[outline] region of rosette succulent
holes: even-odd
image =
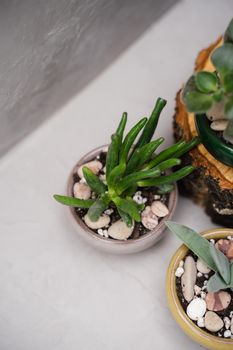
[[[215,72],[200,71],[191,76],[187,82],[183,90],[182,97],[188,111],[198,114],[205,113],[210,120],[226,120],[226,126],[222,137],[228,142],[233,143],[233,19],[232,19],[225,33],[223,45],[215,49],[212,53],[210,58],[215,68]]]

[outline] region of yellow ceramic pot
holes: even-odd
[[[166,291],[168,304],[171,312],[174,318],[179,325],[185,333],[189,336],[195,341],[201,345],[209,349],[214,350],[233,350],[233,339],[226,339],[211,335],[205,331],[194,324],[188,317],[183,309],[176,292],[176,281],[175,272],[179,264],[180,260],[184,259],[188,252],[188,248],[183,244],[176,252],[172,258],[168,269],[166,283]],[[208,239],[215,239],[225,238],[230,235],[233,236],[233,229],[218,228],[202,232],[203,236]]]

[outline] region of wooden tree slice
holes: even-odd
[[[233,227],[233,168],[225,165],[214,158],[201,143],[199,146],[182,157],[182,165],[191,163],[198,169],[180,182],[179,187],[181,193],[192,198],[197,203],[203,206],[206,210],[208,214],[212,217],[213,221],[224,226]],[[174,118],[174,134],[177,141],[183,138],[189,140],[198,134],[195,125],[193,113],[188,113],[184,105],[181,101],[181,91],[178,91],[176,98],[176,112]],[[215,43],[200,52],[196,60],[195,70],[197,71],[201,70],[214,71],[214,68],[210,60],[211,53],[214,49],[222,44],[222,38],[219,38]]]

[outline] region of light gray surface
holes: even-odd
[[[132,256],[117,256],[101,253],[89,246],[78,237],[69,220],[68,210],[51,199],[53,193],[63,193],[69,171],[82,155],[93,148],[108,142],[110,133],[114,130],[122,111],[129,111],[129,128],[140,116],[149,114],[157,96],[168,98],[168,103],[161,119],[157,135],[166,137],[167,145],[172,143],[172,119],[175,93],[192,71],[194,59],[198,51],[216,39],[224,30],[233,12],[233,0],[186,0],[176,6],[159,21],[112,65],[55,116],[38,129],[0,161],[0,349],[5,350],[188,350],[202,349],[184,335],[172,318],[167,307],[165,293],[165,274],[170,258],[180,242],[169,232],[159,244],[148,250]],[[198,230],[214,227],[201,208],[180,197],[174,219]]]
[[[0,2],[0,41],[1,45],[0,62],[0,155],[49,116],[96,75],[138,36],[175,1],[171,0],[148,0],[144,1],[136,0],[48,0],[6,0]]]

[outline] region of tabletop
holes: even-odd
[[[199,50],[213,42],[225,29],[233,13],[233,0],[195,0],[185,0],[178,3],[157,22],[86,88],[53,116],[0,160],[0,335],[0,350],[86,350],[121,349],[134,350],[169,349],[178,350],[183,349],[196,350],[200,347],[183,334],[171,316],[167,306],[165,292],[165,275],[170,258],[180,243],[171,233],[166,232],[163,239],[155,246],[143,252],[134,255],[118,256],[99,252],[81,240],[73,228],[66,208],[55,202],[51,196],[55,193],[64,193],[67,177],[72,167],[83,154],[99,145],[108,143],[110,135],[114,130],[123,111],[128,111],[130,128],[139,117],[149,114],[158,95],[168,100],[155,135],[166,137],[166,145],[173,143],[172,126],[176,92],[192,72],[194,60]],[[180,196],[174,220],[190,226],[199,231],[215,226],[201,208]]]

